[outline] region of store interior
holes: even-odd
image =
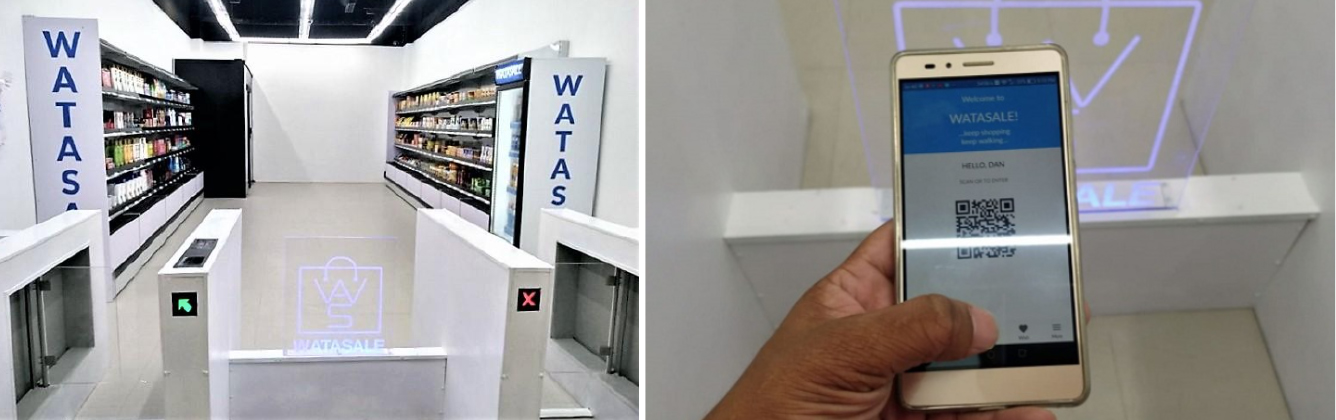
[[[1329,2],[1087,2],[823,1],[749,1],[746,7],[705,1],[647,7],[647,40],[647,63],[647,126],[660,128],[647,137],[647,235],[655,240],[647,264],[657,276],[648,301],[647,373],[658,386],[680,391],[647,396],[653,407],[673,407],[670,418],[701,417],[727,392],[803,292],[843,261],[865,236],[889,217],[888,189],[892,178],[890,59],[905,48],[953,48],[1057,42],[1071,59],[1075,155],[1079,188],[1084,295],[1094,315],[1089,325],[1090,396],[1081,407],[1054,409],[1062,419],[1330,418],[1331,414],[1332,270],[1332,52]],[[674,91],[706,91],[719,101],[709,108],[673,100]],[[1155,193],[1133,200],[1137,188],[1149,185]],[[684,159],[695,163],[691,172],[674,169]]]
[[[102,377],[72,381],[56,371],[82,365],[88,324],[86,308],[62,319],[41,310],[12,319],[67,325],[63,339],[15,353],[15,378],[16,408],[0,404],[0,414],[28,418],[192,418],[177,411],[171,373],[174,318],[162,314],[163,275],[224,210],[240,209],[240,271],[220,273],[238,281],[237,301],[213,300],[200,292],[201,303],[171,305],[172,314],[210,307],[234,304],[238,323],[232,327],[232,414],[243,417],[419,417],[418,408],[436,418],[509,417],[578,418],[636,418],[638,410],[638,260],[611,256],[602,245],[571,245],[590,237],[615,236],[617,253],[639,244],[639,10],[636,2],[336,0],[24,1],[0,3],[0,179],[0,237],[28,238],[72,209],[106,211],[106,257],[71,261],[29,280],[84,279],[63,289],[66,303],[90,282],[87,274],[62,276],[63,270],[106,272],[90,284],[105,288],[105,333],[95,344],[107,358]],[[503,334],[505,346],[536,351],[535,372],[483,398],[453,391],[462,374],[505,376],[463,351],[436,387],[411,386],[482,404],[488,397],[502,402],[490,407],[441,401],[394,406],[397,395],[355,397],[382,402],[343,412],[335,405],[270,404],[281,392],[241,385],[264,377],[270,351],[281,364],[302,356],[393,358],[412,348],[418,363],[437,363],[436,350],[482,346],[450,335],[428,340],[441,323],[421,315],[441,303],[420,300],[438,267],[450,266],[449,281],[480,282],[495,274],[481,266],[460,265],[475,251],[545,268],[542,320],[555,326]],[[303,271],[319,265],[325,274],[340,263],[378,271],[375,307],[355,306],[339,317],[303,302],[305,279]],[[311,313],[359,326],[370,321],[375,333],[322,348],[326,336],[309,334]],[[458,246],[432,248],[423,231],[437,222],[465,240]],[[53,145],[60,154],[79,148],[79,163],[49,162]],[[79,87],[47,93],[49,72]],[[305,379],[330,381],[344,366]],[[48,101],[78,101],[62,114]],[[33,306],[16,293],[16,309]],[[46,337],[25,329],[13,337]],[[394,367],[374,376],[392,381]],[[498,290],[515,307],[513,290]],[[324,400],[345,398],[336,387]],[[598,225],[597,235],[579,233]]]

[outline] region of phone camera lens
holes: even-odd
[[[948,68],[948,69],[952,67],[952,65],[949,61],[947,64],[946,62],[946,68]]]

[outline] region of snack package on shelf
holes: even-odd
[[[495,99],[496,93],[496,86],[488,86],[480,88],[442,92],[432,92],[409,95],[399,100],[397,106],[397,111],[408,111],[447,105],[454,105],[463,103],[482,102]]]

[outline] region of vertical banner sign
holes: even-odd
[[[543,208],[567,208],[587,214],[593,213],[601,135],[602,103],[607,62],[600,58],[555,58],[551,59],[532,59],[531,66],[527,137],[522,221],[521,227],[531,227],[520,232],[520,248],[536,255],[538,219]]]
[[[37,222],[41,222],[68,210],[81,209],[101,209],[106,207],[106,179],[101,118],[102,109],[100,75],[100,41],[96,19],[44,18],[25,16],[23,20],[23,35]]]

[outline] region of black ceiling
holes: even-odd
[[[396,0],[314,0],[313,22],[309,38],[365,38]],[[299,29],[300,0],[222,0],[239,35],[243,37],[284,38],[297,38]],[[410,3],[394,22],[375,40],[374,45],[400,46],[413,42],[434,26],[456,11],[466,0],[417,0]],[[227,35],[218,23],[206,0],[153,0],[189,36],[207,41],[228,41]]]

